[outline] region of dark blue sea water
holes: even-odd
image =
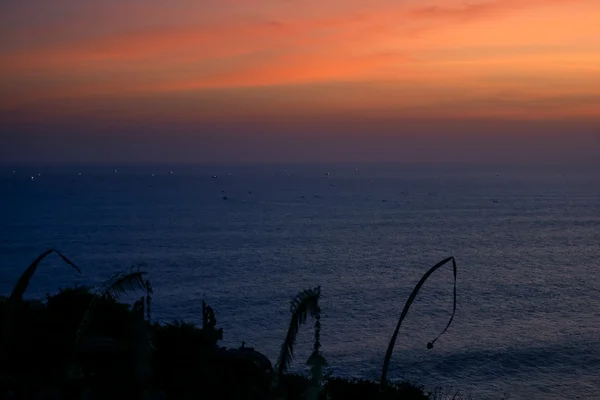
[[[43,250],[55,246],[78,264],[85,273],[80,278],[53,256],[42,264],[29,289],[28,297],[38,297],[76,283],[98,285],[116,271],[143,262],[155,289],[155,317],[163,321],[178,318],[200,323],[203,298],[215,309],[219,326],[224,328],[223,346],[238,347],[243,340],[275,361],[289,321],[289,300],[302,289],[322,285],[322,348],[333,374],[377,379],[387,345],[409,292],[428,268],[445,257],[455,255],[458,265],[458,308],[454,323],[431,351],[425,345],[444,328],[452,309],[452,268],[441,269],[425,284],[400,331],[389,374],[390,378],[406,378],[430,388],[458,389],[476,399],[600,399],[600,169],[567,167],[485,167],[382,165],[336,166],[263,166],[193,166],[119,167],[116,173],[112,167],[20,167],[0,171],[0,293],[8,294],[21,271]],[[300,333],[293,368],[302,372],[309,353],[313,325],[307,324]]]

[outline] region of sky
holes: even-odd
[[[596,0],[255,0],[27,0],[0,0],[0,133],[4,144],[0,149],[0,163],[295,162],[504,162],[511,163],[594,162],[600,160],[600,2]]]

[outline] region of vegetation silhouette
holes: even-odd
[[[453,288],[453,308],[451,316],[444,330],[433,340],[427,343],[427,348],[432,349],[435,342],[447,331],[453,320],[456,309],[456,296],[457,298],[456,285],[457,267],[454,257],[448,257],[435,265],[426,272],[414,288],[406,302],[388,346],[384,360],[380,381],[382,388],[385,388],[388,382],[387,379],[387,373],[393,350],[401,325],[407,314],[409,309],[416,297],[420,289],[433,272],[449,262],[452,262],[454,287]]]
[[[22,302],[23,296],[27,289],[32,278],[35,273],[40,262],[50,254],[54,252],[60,256],[64,262],[71,266],[79,273],[82,271],[71,261],[55,249],[49,249],[39,255],[22,274],[14,287],[12,292],[5,305],[5,312],[3,316],[4,326],[4,332],[2,340],[2,346],[0,349],[0,361],[3,357],[10,340],[16,311]]]
[[[218,345],[223,338],[223,330],[217,327],[215,311],[202,300],[202,327],[176,320],[162,324],[151,322],[152,286],[139,266],[117,273],[98,288],[83,287],[63,288],[53,295],[46,295],[45,301],[22,299],[40,262],[51,253],[57,253],[65,263],[81,273],[75,264],[55,249],[50,249],[40,255],[21,275],[9,297],[0,296],[0,316],[4,323],[0,364],[0,398],[39,399],[51,398],[72,399],[190,399],[194,398],[229,399],[301,399],[305,400],[372,399],[434,399],[440,397],[408,382],[391,382],[336,378],[325,372],[327,362],[321,352],[320,334],[321,330],[320,287],[304,290],[294,297],[290,308],[291,320],[274,369],[266,356],[243,343],[239,349],[229,349]],[[294,347],[301,325],[305,324],[309,316],[314,319],[314,334],[313,349],[306,363],[309,369],[308,376],[286,373],[294,355]],[[432,272],[451,260],[456,278],[456,264],[451,256],[430,269],[417,285],[408,300],[390,344],[384,363],[384,378],[399,327],[419,289]],[[120,301],[124,294],[143,293],[131,306]],[[454,309],[456,305],[456,283]]]
[[[310,367],[309,381],[310,385],[307,389],[306,397],[310,400],[314,400],[318,398],[322,382],[323,373],[323,369],[327,364],[325,359],[320,353],[320,331],[321,327],[320,322],[320,309],[319,305],[320,291],[320,287],[315,288],[305,290],[297,295],[292,301],[290,309],[292,316],[285,340],[283,342],[276,366],[276,374],[273,378],[273,387],[276,392],[280,389],[279,384],[284,373],[289,366],[293,357],[293,350],[298,332],[301,325],[305,323],[309,314],[315,319],[315,326],[313,350],[306,364]]]

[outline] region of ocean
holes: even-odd
[[[98,286],[116,271],[141,264],[155,288],[153,318],[164,323],[177,318],[200,324],[202,299],[215,309],[218,327],[224,328],[223,347],[252,346],[275,362],[289,322],[291,298],[306,288],[321,286],[322,350],[332,375],[378,379],[387,345],[409,293],[428,268],[450,255],[457,261],[457,309],[453,324],[430,351],[425,345],[443,330],[452,311],[452,270],[448,265],[435,272],[422,288],[401,329],[387,376],[392,379],[406,379],[430,389],[457,390],[476,399],[600,399],[600,168],[558,166],[548,167],[362,164],[358,165],[116,166],[55,167],[29,166],[0,168],[0,294],[8,295],[22,270],[46,248],[58,248],[84,271],[80,277],[54,256],[43,262],[31,283],[26,297],[40,298],[63,287],[84,284]],[[292,370],[305,373],[314,330],[310,319],[300,330]]]

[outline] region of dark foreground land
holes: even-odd
[[[203,325],[199,327],[180,321],[161,324],[151,322],[152,288],[140,270],[116,275],[100,289],[76,288],[63,289],[41,301],[23,301],[22,296],[39,263],[47,252],[26,270],[9,297],[0,297],[0,317],[2,322],[0,358],[0,399],[297,399],[388,399],[423,400],[437,397],[412,384],[388,382],[384,388],[379,382],[334,378],[323,373],[326,363],[319,350],[320,312],[318,305],[319,289],[303,291],[292,301],[290,326],[279,358],[275,366],[263,355],[251,348],[228,349],[218,345],[224,332],[217,328],[213,310],[202,302]],[[308,318],[314,321],[314,351],[309,359],[307,376],[287,374],[286,369],[291,360],[296,334]],[[119,301],[120,295],[136,291],[143,294],[132,306]]]

